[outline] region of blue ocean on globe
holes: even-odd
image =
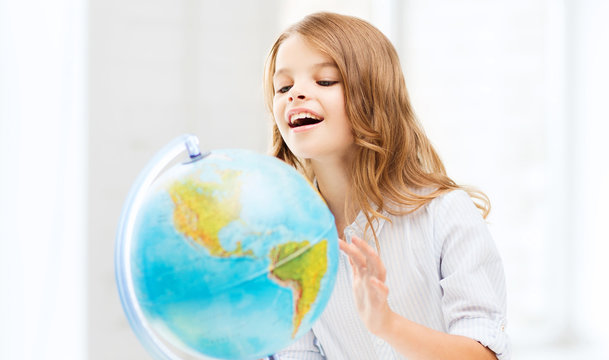
[[[163,172],[148,191],[137,214],[129,248],[130,280],[136,301],[131,305],[139,316],[147,335],[161,340],[166,347],[177,353],[187,354],[193,358],[242,359],[257,359],[280,350],[308,331],[323,311],[333,290],[338,261],[338,239],[333,217],[320,195],[305,178],[294,169],[275,158],[245,150],[214,150],[189,162],[178,164]]]

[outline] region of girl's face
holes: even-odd
[[[345,159],[354,145],[354,139],[345,108],[343,83],[338,68],[331,58],[308,44],[301,35],[292,35],[281,44],[276,55],[276,64],[273,79],[274,90],[273,111],[276,124],[286,144],[295,155],[301,158],[315,160]]]

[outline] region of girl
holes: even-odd
[[[485,195],[458,185],[447,176],[443,164],[414,116],[395,49],[381,32],[365,21],[352,17],[329,13],[316,13],[307,17],[280,35],[270,52],[265,69],[265,97],[273,118],[273,153],[311,178],[334,215],[338,231],[346,241],[341,240],[338,277],[333,294],[324,312],[311,331],[288,348],[275,355],[277,359],[509,359],[510,347],[504,330],[506,318],[505,284],[502,263],[484,221],[490,207]]]

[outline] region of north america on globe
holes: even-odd
[[[251,251],[244,253],[239,242],[237,248],[231,251],[224,249],[221,244],[218,235],[221,229],[233,221],[238,220],[241,209],[240,198],[241,194],[238,179],[240,172],[232,170],[223,170],[220,174],[222,181],[218,182],[202,182],[194,176],[185,180],[174,182],[168,189],[175,206],[173,217],[176,229],[187,237],[209,250],[210,255],[219,257],[253,255]]]

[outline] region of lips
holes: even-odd
[[[309,110],[305,109],[293,109],[288,114],[288,124],[290,128],[296,128],[304,126],[317,124],[323,121],[323,117]]]

